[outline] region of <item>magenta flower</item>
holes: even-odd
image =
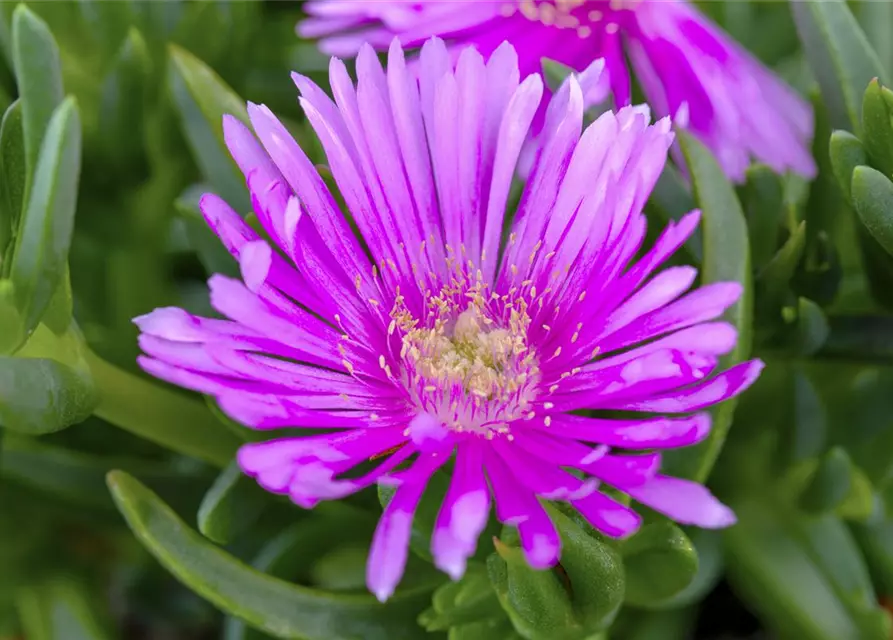
[[[780,172],[791,170],[811,178],[816,170],[809,144],[813,129],[812,110],[800,97],[704,16],[682,0],[313,0],[303,5],[310,17],[297,27],[304,37],[323,37],[320,48],[333,55],[354,55],[365,41],[383,50],[396,35],[405,47],[417,46],[434,34],[449,41],[454,58],[462,45],[473,44],[487,57],[506,39],[519,50],[522,75],[539,71],[542,57],[549,57],[580,71],[597,58],[605,58],[616,105],[630,103],[630,82],[624,55],[628,55],[647,98],[659,116],[669,115],[686,124],[714,153],[731,179],[741,181],[752,157]]]
[[[330,432],[244,445],[237,460],[263,487],[306,508],[385,482],[397,487],[375,533],[368,563],[368,586],[383,601],[393,592],[405,568],[412,517],[430,476],[449,463],[452,476],[431,543],[436,565],[459,579],[489,516],[492,495],[498,520],[516,526],[530,565],[549,568],[559,557],[560,538],[540,500],[565,500],[608,536],[628,536],[641,525],[636,511],[598,490],[603,482],[681,523],[718,528],[734,523],[733,513],[697,483],[659,475],[661,449],[691,445],[707,436],[711,418],[701,410],[741,392],[757,378],[763,364],[754,360],[717,373],[717,358],[734,347],[737,332],[716,318],[740,296],[739,283],[716,283],[690,291],[697,271],[688,265],[656,271],[697,227],[697,211],[669,227],[638,261],[646,229],[643,206],[665,162],[673,136],[667,119],[651,126],[647,107],[631,107],[605,114],[582,132],[583,92],[572,76],[548,105],[541,148],[515,216],[506,211],[514,168],[544,90],[539,74],[521,79],[515,49],[505,44],[486,60],[471,47],[460,53],[455,69],[443,41],[431,40],[422,49],[419,83],[407,69],[401,47],[394,41],[385,74],[371,48],[360,50],[356,89],[340,59],[332,60],[330,76],[335,102],[307,78],[294,74],[302,107],[325,148],[331,171],[362,238],[356,236],[309,159],[266,106],[248,105],[253,132],[231,116],[223,122],[228,147],[247,179],[253,207],[270,240],[257,235],[221,198],[208,193],[201,201],[202,213],[241,266],[242,282],[216,274],[209,281],[212,305],[227,319],[198,318],[178,308],[160,308],[139,319],[142,368],[159,378],[215,397],[224,412],[253,429],[312,428]],[[631,412],[625,419],[599,417],[587,410]],[[370,461],[373,469],[346,476],[356,466]],[[623,450],[653,450],[631,456]]]

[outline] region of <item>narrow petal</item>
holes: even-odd
[[[413,466],[419,476],[415,482],[405,482],[399,485],[390,502],[384,510],[374,535],[367,563],[367,585],[370,590],[381,602],[385,602],[393,593],[404,572],[408,556],[409,539],[415,511],[430,477],[445,461],[445,456],[426,455],[419,458]]]
[[[663,449],[688,446],[701,442],[709,433],[711,424],[710,414],[703,413],[688,417],[672,419],[659,417],[643,420],[628,420],[630,421],[590,418],[566,414],[554,415],[548,427],[542,427],[544,431],[561,437],[602,444],[625,449]]]
[[[467,559],[475,553],[479,537],[487,523],[490,512],[490,492],[484,476],[482,451],[479,443],[470,441],[458,447],[451,483],[437,518],[431,543],[431,551],[437,567],[448,574],[454,580],[459,580],[465,572]]]
[[[753,360],[738,365],[712,378],[684,390],[663,394],[647,399],[618,403],[609,408],[623,410],[675,413],[695,411],[711,406],[739,394],[755,382],[764,366],[763,361]]]
[[[600,492],[595,492],[581,499],[570,502],[592,526],[606,535],[616,538],[623,538],[636,532],[641,525],[642,517],[632,509],[620,503]]]
[[[737,522],[733,511],[717,500],[703,485],[690,481],[661,475],[657,475],[644,484],[624,489],[631,497],[681,524],[696,526],[704,528],[722,528],[730,526]]]

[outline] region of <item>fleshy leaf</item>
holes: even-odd
[[[380,604],[370,595],[336,595],[289,583],[261,573],[208,542],[183,522],[154,494],[132,477],[120,471],[109,473],[108,484],[119,509],[138,538],[157,559],[179,580],[228,614],[241,618],[275,637],[308,640],[346,640],[360,637],[371,640],[415,639],[421,633],[414,619],[429,600],[432,587],[421,587],[412,591],[397,594],[385,605]]]
[[[752,250],[752,258],[755,269],[760,270],[770,261],[778,245],[779,234],[784,214],[784,187],[780,176],[765,165],[754,165],[747,170],[746,175],[747,181],[744,190],[744,205]]]
[[[798,299],[797,316],[797,329],[796,345],[799,353],[806,356],[813,355],[825,344],[830,330],[827,318],[821,308],[811,300],[802,297]]]
[[[678,594],[692,582],[698,571],[698,557],[691,542],[678,527],[668,522],[655,522],[645,526],[621,546],[626,577],[625,602],[630,605],[647,608],[659,605],[664,601]]]
[[[175,103],[179,111],[183,127],[197,163],[215,191],[238,211],[248,211],[250,207],[244,180],[235,163],[230,157],[224,142],[222,121],[225,114],[233,115],[250,126],[245,102],[235,94],[211,68],[187,51],[171,44],[169,51],[168,78]]]
[[[33,181],[33,187],[28,193],[10,268],[10,278],[15,287],[16,301],[22,313],[28,331],[32,330],[42,316],[66,272],[69,247],[73,230],[81,163],[81,126],[78,108],[74,98],[67,98],[53,113],[41,146]]]
[[[497,553],[490,556],[487,563],[489,577],[500,603],[520,635],[531,640],[545,640],[549,638],[569,640],[586,637],[572,605],[568,591],[554,570],[545,571],[533,569],[528,565],[520,549],[496,542]]]
[[[871,165],[878,169],[888,177],[893,177],[893,122],[891,118],[893,107],[893,93],[887,88],[880,85],[876,77],[871,82],[865,92],[862,105],[863,139],[868,154],[871,159]]]
[[[24,5],[20,3],[13,14],[12,33],[12,51],[16,76],[22,108],[22,120],[26,166],[26,175],[32,176],[38,163],[38,156],[51,119],[64,97],[59,49],[46,23]],[[31,190],[26,187],[26,195]]]
[[[840,537],[841,526],[831,515],[818,520],[806,519],[793,513],[784,514],[781,506],[753,500],[732,504],[739,518],[739,524],[723,532],[727,550],[728,575],[733,587],[769,628],[785,637],[795,637],[807,640],[836,640],[840,638],[858,638],[868,640],[886,640],[890,635],[889,620],[881,609],[871,602],[873,595],[861,558],[854,551],[851,541]],[[834,554],[823,551],[834,548]]]
[[[24,190],[27,177],[24,149],[24,142],[22,126],[22,107],[20,99],[7,108],[0,123],[0,265],[2,265],[11,241],[18,226],[22,211]],[[8,273],[8,269],[0,269],[0,273]]]
[[[199,531],[208,538],[219,544],[226,544],[253,525],[268,504],[268,498],[253,479],[243,474],[237,463],[233,461],[221,473],[203,499],[197,516]]]
[[[851,201],[851,189],[853,172],[857,166],[868,164],[867,154],[861,140],[848,131],[837,130],[832,133],[830,140],[830,161],[836,178],[847,199]]]
[[[724,319],[734,325],[738,332],[738,341],[734,350],[720,361],[723,367],[729,367],[745,360],[750,353],[752,337],[753,299],[748,233],[744,215],[734,189],[715,159],[704,145],[684,131],[679,131],[678,136],[691,178],[696,202],[702,213],[703,261],[701,267],[701,277],[704,284],[716,282],[739,282],[743,288],[742,296],[736,304],[726,311]],[[721,450],[732,421],[737,400],[733,398],[712,408],[713,421],[710,435],[701,443],[684,450],[669,452],[666,458],[671,474],[694,479],[701,482],[707,477]]]
[[[849,130],[859,134],[861,130],[861,107],[864,90],[872,78],[885,78],[884,70],[878,58],[844,0],[826,0],[822,2],[792,2],[790,5],[801,41],[811,68],[819,84],[833,128]]]
[[[870,167],[860,166],[854,170],[852,178],[852,197],[854,207],[866,229],[870,232],[872,237],[889,253],[893,255],[893,183],[880,172]]]
[[[815,513],[825,513],[834,509],[843,502],[851,488],[851,462],[845,451],[838,447],[834,447],[821,459],[808,485],[800,498],[800,504],[807,511]]]
[[[0,425],[12,430],[29,434],[42,434],[58,431],[86,419],[96,406],[96,391],[84,358],[80,337],[72,332],[60,338],[41,325],[15,357],[0,357]]]

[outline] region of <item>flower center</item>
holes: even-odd
[[[603,29],[608,33],[618,32],[619,26],[615,20],[618,12],[633,10],[642,0],[516,0],[503,5],[502,13],[507,17],[519,13],[528,20],[552,27],[575,30],[579,37],[586,38],[593,34],[593,29]]]
[[[459,432],[467,431],[491,437],[496,433],[507,433],[509,423],[527,415],[540,377],[537,356],[526,340],[530,322],[526,300],[516,292],[506,295],[491,294],[482,281],[463,276],[442,287],[438,294],[426,293],[424,318],[413,317],[399,296],[391,313],[393,330],[399,330],[401,337],[400,355],[403,366],[403,381],[418,409],[435,416],[449,429]]]

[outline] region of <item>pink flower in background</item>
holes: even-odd
[[[714,152],[730,178],[741,182],[752,157],[780,172],[790,170],[811,178],[816,171],[809,144],[814,126],[810,106],[763,65],[684,0],[312,0],[303,5],[309,16],[297,29],[305,37],[321,37],[321,50],[332,55],[353,56],[364,42],[384,51],[395,36],[406,47],[415,47],[434,34],[447,40],[454,58],[463,45],[473,44],[487,57],[505,40],[513,44],[519,52],[521,73],[525,75],[539,71],[544,56],[581,71],[597,58],[605,58],[616,105],[630,104],[630,83],[625,57],[629,57],[636,77],[658,115],[678,118]]]
[[[395,41],[385,73],[371,47],[359,51],[356,87],[339,59],[332,60],[330,78],[334,100],[304,76],[294,75],[303,109],[321,141],[335,180],[361,236],[357,238],[314,166],[276,117],[264,105],[249,105],[250,129],[231,116],[223,123],[228,147],[244,174],[267,241],[220,198],[209,193],[200,201],[204,217],[241,265],[242,280],[216,275],[209,280],[212,305],[225,319],[199,318],[177,308],[163,308],[139,318],[142,368],[161,379],[214,397],[227,415],[254,429],[296,428],[295,436],[244,445],[237,457],[242,468],[268,490],[309,508],[382,482],[397,487],[377,527],[368,561],[368,586],[382,601],[391,595],[404,572],[413,515],[430,477],[449,463],[451,478],[430,545],[437,566],[457,580],[461,575],[494,506],[499,521],[516,526],[531,566],[549,568],[560,558],[560,538],[540,500],[566,500],[606,536],[624,537],[636,531],[642,521],[636,511],[600,490],[607,484],[681,523],[705,527],[730,526],[735,516],[700,484],[659,474],[662,449],[692,445],[709,434],[709,407],[739,393],[757,379],[763,363],[755,360],[718,372],[718,358],[735,347],[736,331],[718,318],[741,294],[739,283],[715,283],[690,290],[698,274],[688,265],[658,270],[698,226],[697,211],[669,226],[639,259],[647,228],[642,208],[665,163],[673,137],[667,118],[651,125],[647,107],[627,107],[606,113],[583,131],[584,94],[576,77],[569,78],[549,103],[532,172],[516,212],[507,210],[512,175],[544,91],[540,75],[521,76],[515,49],[503,44],[487,59],[470,47],[454,57],[441,40],[431,40],[422,49],[416,81]],[[583,74],[592,79],[602,67],[599,63]],[[599,411],[628,412],[622,420]],[[302,428],[328,431],[302,437]]]

